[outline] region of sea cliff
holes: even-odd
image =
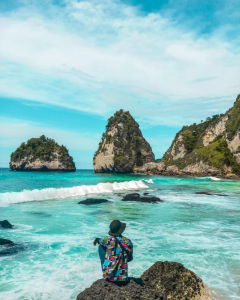
[[[128,111],[118,110],[108,121],[106,128],[106,132],[102,134],[102,139],[96,152],[93,159],[94,169],[96,173],[129,173],[133,172],[134,168],[142,166],[148,162],[154,162],[155,157],[149,144],[144,138],[138,124]]]
[[[198,124],[195,123],[189,126],[184,126],[177,134],[170,147],[164,155],[160,162],[156,163],[148,163],[143,166],[134,169],[134,173],[142,173],[168,175],[179,176],[187,175],[196,176],[216,176],[228,178],[233,178],[240,177],[240,94],[236,100],[232,108],[228,110],[225,114],[215,115],[205,121]]]

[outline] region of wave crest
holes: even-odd
[[[77,186],[69,188],[48,188],[40,190],[36,189],[32,190],[24,190],[20,192],[4,193],[0,193],[0,206],[2,207],[18,203],[32,201],[39,201],[55,199],[61,199],[73,197],[82,196],[90,194],[95,194],[112,193],[116,191],[126,190],[143,189],[149,187],[141,180],[137,181],[116,182],[112,183],[99,183],[96,185],[85,186],[87,185]]]

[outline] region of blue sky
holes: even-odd
[[[160,158],[170,145],[176,133],[182,126],[197,122],[213,114],[225,112],[233,103],[240,90],[240,1],[236,0],[223,1],[195,0],[144,1],[132,0],[120,1],[104,0],[100,1],[54,0],[1,0],[0,5],[0,69],[0,167],[7,167],[10,155],[24,140],[44,134],[67,146],[76,163],[77,168],[92,168],[92,157],[96,150],[108,118],[118,109],[128,110],[139,123],[145,138],[149,141],[157,158]]]

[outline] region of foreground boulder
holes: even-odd
[[[162,262],[158,261],[146,271],[142,274],[141,278],[145,283],[154,288],[160,291],[165,295],[168,300],[212,300],[212,293],[208,288],[197,275],[179,263],[173,262]]]
[[[0,221],[0,226],[4,228],[11,229],[13,228],[13,225],[8,222],[10,221],[4,220],[2,221]]]
[[[139,167],[148,162],[154,162],[155,157],[149,144],[144,138],[138,124],[128,111],[118,110],[108,121],[106,128],[106,132],[102,135],[102,139],[96,152],[93,159],[94,169],[96,173],[132,173],[135,167]]]
[[[185,268],[182,264],[173,262],[161,262],[159,261],[142,274],[141,278],[130,278],[129,283],[110,283],[103,279],[98,280],[93,283],[91,287],[86,289],[78,295],[77,300],[113,300],[117,299],[122,300],[129,300],[133,299],[140,300],[151,300],[155,299],[168,300],[212,300],[212,293],[197,275],[191,271]]]
[[[131,278],[128,284],[119,284],[108,282],[103,279],[98,280],[93,283],[91,287],[86,289],[78,295],[77,300],[136,300],[149,300],[153,299],[158,300],[167,300],[161,293],[161,292],[144,284],[142,280],[140,279]]]
[[[108,202],[111,202],[105,199],[101,199],[89,198],[88,199],[78,202],[78,204],[89,205],[95,205]]]
[[[136,193],[131,193],[133,194],[129,194],[125,196],[122,200],[123,201],[132,201],[136,202],[151,203],[155,203],[162,202],[164,201],[159,198],[154,196],[140,196],[140,194]]]
[[[11,241],[7,239],[0,239],[0,243],[1,247],[3,245],[12,245],[15,244]]]
[[[72,156],[70,156],[66,147],[58,145],[53,139],[47,138],[43,135],[38,138],[32,138],[27,141],[27,143],[23,143],[11,154],[10,169],[14,171],[65,171],[72,172],[76,171],[75,162],[74,164]]]

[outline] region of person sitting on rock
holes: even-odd
[[[121,235],[125,229],[126,225],[118,220],[111,221],[109,235],[103,238],[96,238],[93,243],[94,245],[99,244],[98,250],[99,252],[99,256],[101,261],[103,276],[106,280],[115,282],[124,281],[128,281],[128,264],[133,258],[133,245],[130,239],[127,238]]]

